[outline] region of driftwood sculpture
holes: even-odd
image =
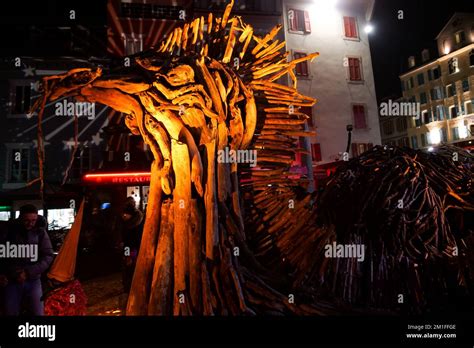
[[[36,107],[40,107],[38,122],[40,126],[45,103],[63,97],[73,97],[77,100],[102,103],[125,115],[125,123],[133,134],[142,136],[154,155],[151,173],[150,191],[142,242],[127,308],[128,315],[191,315],[277,313],[321,313],[316,307],[304,306],[301,300],[288,301],[290,288],[280,292],[272,288],[270,272],[259,264],[246,243],[240,193],[238,156],[257,154],[258,167],[247,166],[251,183],[255,188],[283,181],[295,156],[295,136],[310,135],[303,127],[307,116],[299,111],[300,106],[312,106],[316,100],[297,93],[294,69],[297,63],[317,57],[316,53],[288,62],[286,53],[281,52],[286,43],[274,39],[281,26],[276,27],[264,37],[254,36],[252,27],[244,23],[240,17],[230,17],[232,1],[221,18],[198,18],[171,33],[159,48],[135,55],[132,67],[105,76],[101,69],[74,69],[65,74],[47,77],[42,81],[43,97]],[[41,132],[39,127],[38,146],[41,181],[44,156]],[[287,73],[293,79],[293,86],[288,87],[276,82]],[[219,158],[228,152],[227,160]]]
[[[400,293],[409,298],[405,303],[418,308],[426,303],[429,289],[443,290],[449,279],[440,274],[433,281],[422,281],[419,269],[429,275],[447,267],[456,271],[463,289],[472,289],[472,256],[467,245],[472,244],[472,227],[464,227],[464,233],[455,232],[444,215],[450,212],[473,212],[472,171],[455,164],[444,175],[451,180],[443,185],[436,174],[448,160],[432,161],[420,152],[386,151],[378,148],[343,167],[322,195],[308,194],[304,188],[308,180],[289,171],[298,151],[296,137],[314,134],[305,130],[306,116],[299,107],[313,105],[316,100],[298,93],[294,68],[299,62],[317,57],[317,52],[291,62],[282,50],[285,44],[275,39],[280,27],[276,27],[264,37],[253,35],[253,29],[238,17],[230,17],[232,1],[221,18],[201,17],[174,30],[158,48],[135,55],[133,66],[104,74],[101,69],[74,69],[65,74],[43,78],[43,97],[38,103],[38,153],[42,183],[44,154],[41,130],[42,113],[46,102],[65,97],[104,104],[125,115],[125,123],[133,134],[141,136],[153,153],[149,199],[142,241],[127,308],[127,315],[209,315],[274,314],[322,315],[346,311],[340,300],[353,306],[398,309],[397,297]],[[353,259],[338,259],[325,257],[325,247],[334,242],[366,245],[366,259],[362,264]],[[277,80],[290,75],[292,86],[281,85]],[[464,185],[456,186],[456,178],[462,178]],[[401,198],[404,208],[394,207]],[[382,296],[377,289],[388,289]],[[451,251],[458,247],[458,257]],[[402,195],[397,187],[406,189]]]

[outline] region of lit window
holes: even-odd
[[[450,59],[448,63],[448,69],[450,74],[456,73],[459,72],[458,60],[455,56],[454,58]]]
[[[455,34],[455,40],[457,44],[460,44],[465,42],[465,35],[464,31],[460,31]]]
[[[344,23],[344,27],[345,37],[350,38],[358,38],[357,27],[356,21],[355,17],[351,17],[345,16],[343,17]]]
[[[288,14],[289,31],[294,31],[306,33],[311,33],[311,27],[309,13],[306,11],[294,9],[289,9]]]
[[[352,154],[355,158],[356,157],[367,151],[373,147],[373,144],[371,143],[352,143]]]

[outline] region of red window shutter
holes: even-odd
[[[350,22],[351,34],[353,38],[357,38],[357,32],[356,25],[356,21],[354,17],[350,17]]]
[[[360,60],[359,59],[355,59],[355,66],[356,76],[356,80],[361,80],[360,62]]]
[[[295,31],[296,31],[298,27],[297,24],[297,10],[293,9],[289,9],[288,13],[292,12],[293,15],[291,19],[289,18],[288,17],[289,27],[290,25],[290,30]]]
[[[367,128],[365,116],[365,109],[363,105],[353,105],[354,126],[357,129],[363,129]]]
[[[321,147],[319,143],[313,143],[315,144],[311,144],[312,154],[312,159],[313,161],[318,162],[322,160],[321,149]]]
[[[303,11],[304,15],[304,30],[306,33],[310,33],[311,31],[311,25],[310,21],[309,12],[307,11]]]
[[[308,76],[309,74],[308,64],[307,61],[303,61],[305,62],[298,63],[296,66],[296,75],[301,76]],[[293,56],[295,60],[303,57],[307,55],[306,54],[298,52],[294,52]]]
[[[350,80],[353,81],[359,81],[361,80],[360,61],[358,58],[349,58],[349,68]]]
[[[344,26],[345,34],[346,37],[351,37],[350,19],[350,17],[343,16],[343,18],[344,22]]]

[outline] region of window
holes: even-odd
[[[31,104],[31,85],[28,81],[28,85],[17,85],[13,86],[12,95],[12,107],[11,114],[25,114],[29,112]]]
[[[422,118],[421,116],[417,118],[415,118],[415,125],[416,127],[420,127],[421,126]]]
[[[349,73],[349,77],[350,81],[362,81],[361,66],[360,58],[348,58]]]
[[[418,147],[418,139],[416,135],[412,136],[411,137],[411,145],[413,149],[417,149]]]
[[[471,50],[469,59],[470,63],[470,66],[474,66],[474,49],[472,50]]]
[[[289,31],[294,31],[306,33],[311,33],[311,28],[309,14],[307,11],[305,11],[294,9],[289,9],[288,14]]]
[[[465,42],[465,35],[464,31],[460,31],[456,33],[455,34],[455,41],[457,44],[461,44]]]
[[[29,181],[29,176],[30,156],[28,148],[10,148],[7,152],[8,157],[7,161],[8,165],[7,176],[7,183],[24,183]]]
[[[373,144],[371,143],[352,143],[352,153],[353,157],[356,157],[367,151],[373,147]]]
[[[415,66],[415,58],[414,56],[410,56],[408,59],[408,67],[411,68]]]
[[[72,225],[74,221],[74,209],[70,208],[65,208],[61,209],[48,209],[47,213],[48,229],[51,230],[56,230],[64,228],[69,229]]]
[[[428,79],[431,80],[435,80],[441,77],[441,73],[439,65],[438,67],[428,70]]]
[[[459,72],[458,62],[458,58],[454,57],[455,58],[451,58],[448,62],[448,66],[449,74],[451,74]]]
[[[447,86],[446,85],[447,95],[449,97],[451,97],[456,95],[456,87],[454,82],[453,84],[451,84]]]
[[[459,140],[460,138],[459,133],[459,129],[458,127],[454,127],[450,130],[452,130],[452,138],[453,142],[455,140]]]
[[[309,76],[309,72],[308,61],[304,61],[297,64],[296,63],[295,71],[297,76],[302,76],[306,77]],[[295,61],[296,60],[302,58],[306,56],[306,54],[301,52],[294,52],[293,56]]]
[[[443,98],[442,94],[442,90],[439,86],[434,88],[430,90],[431,95],[431,99],[434,101],[435,100],[441,99]]]
[[[452,108],[451,106],[449,110],[450,112],[450,118],[456,118],[458,115],[458,110],[457,106],[452,106]]]
[[[407,123],[406,118],[402,117],[404,118],[398,118],[396,122],[396,124],[397,132],[401,132],[407,129]]]
[[[122,1],[120,8],[120,13],[122,17],[137,18],[148,18],[163,19],[180,20],[180,12],[184,8],[176,6],[162,6],[158,4],[153,4],[139,3],[128,1]]]
[[[388,120],[384,122],[383,125],[384,134],[387,135],[391,135],[393,133],[394,129],[393,123],[392,120]]]
[[[405,91],[405,82],[403,81],[401,81],[401,88],[402,92]]]
[[[363,129],[367,128],[364,105],[353,105],[354,129]]]
[[[445,107],[441,105],[438,105],[436,109],[437,110],[438,118],[440,121],[445,119],[446,118],[445,111]]]
[[[427,96],[425,92],[421,92],[423,93],[420,93],[420,103],[422,104],[426,104],[427,102]]]
[[[473,103],[471,102],[466,102],[465,105],[466,113],[467,115],[472,114],[474,113]]]
[[[311,144],[312,155],[312,159],[313,161],[318,162],[322,160],[321,149],[321,145],[318,143],[315,143]]]
[[[132,55],[142,51],[143,49],[143,39],[141,35],[138,36],[126,34],[123,34],[124,45],[125,51],[125,55]]]
[[[431,118],[431,112],[429,111],[423,111],[422,114],[422,120],[423,124],[427,124],[431,122],[432,121]]]
[[[417,75],[418,85],[420,86],[424,84],[424,75],[425,74],[421,73]]]
[[[421,136],[421,143],[422,147],[425,147],[427,144],[427,137],[426,133],[422,133]]]
[[[350,38],[358,38],[357,27],[356,21],[355,17],[351,17],[345,16],[343,17],[344,23],[344,27],[345,37]]]
[[[463,80],[462,81],[462,88],[463,92],[468,92],[469,90],[469,82],[467,78]]]
[[[442,143],[446,143],[447,141],[447,135],[446,128],[442,127],[440,131],[440,135],[441,139],[440,139]]]
[[[407,86],[408,88],[406,89],[410,89],[414,87],[414,81],[413,77],[410,77],[407,81]]]

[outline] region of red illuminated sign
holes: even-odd
[[[83,176],[83,181],[87,183],[102,184],[148,184],[150,181],[151,172],[133,172],[131,173],[108,173],[92,174],[88,174]]]

